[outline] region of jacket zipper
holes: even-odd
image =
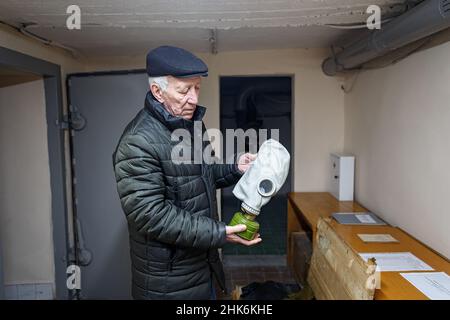
[[[212,204],[211,198],[210,191],[208,187],[206,179],[204,176],[205,171],[204,170],[204,166],[203,162],[201,166],[202,168],[202,173],[201,178],[205,187],[205,189],[207,196],[208,202],[209,214],[210,218],[214,218],[212,216],[212,212],[211,208]]]

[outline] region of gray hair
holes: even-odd
[[[148,79],[150,87],[153,83],[154,83],[160,87],[160,88],[163,92],[167,90],[168,85],[168,81],[167,76],[161,76],[159,77],[149,77]]]

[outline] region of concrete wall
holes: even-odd
[[[387,68],[363,72],[358,76],[351,91],[345,98],[345,151],[354,153],[356,157],[356,199],[369,209],[375,212],[392,224],[397,225],[444,255],[450,258],[450,215],[446,202],[450,197],[450,170],[447,169],[450,162],[450,89],[450,70],[448,58],[450,54],[450,42],[418,53],[398,63]],[[350,78],[346,84],[349,88],[355,79]]]
[[[43,79],[23,84],[0,88],[0,175],[1,179],[0,196],[0,239],[2,244],[4,279],[6,285],[19,284],[50,283],[54,286],[54,265],[51,208],[50,177],[47,142],[47,130]]]

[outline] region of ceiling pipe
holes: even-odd
[[[336,54],[324,60],[322,64],[322,69],[325,74],[329,76],[334,76],[339,72],[355,68],[375,58],[413,42],[450,27],[450,0],[425,0],[423,2],[387,23],[379,30],[374,31],[367,37],[360,40]]]

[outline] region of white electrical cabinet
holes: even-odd
[[[354,194],[354,179],[355,157],[351,155],[341,155],[343,154],[331,153],[331,176],[330,178],[331,182],[330,193],[340,201],[352,201]]]

